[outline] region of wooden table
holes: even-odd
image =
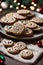
[[[13,59],[6,56],[5,57],[6,61],[5,59],[5,64],[3,65],[31,65],[29,64],[22,63],[18,61]],[[43,65],[43,53],[42,55],[38,60],[37,62],[32,65]],[[1,35],[0,37],[0,42],[1,40]]]

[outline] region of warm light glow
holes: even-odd
[[[34,5],[34,2],[30,3],[33,5]]]
[[[20,5],[19,1],[17,4],[18,5]]]
[[[37,8],[36,11],[39,12],[39,8]]]
[[[35,7],[34,6],[30,6],[31,11],[32,10],[35,10]]]
[[[24,9],[26,9],[26,6],[24,6]]]
[[[37,6],[37,4],[34,4],[34,6]]]
[[[14,3],[18,2],[16,1],[18,0],[14,0]]]
[[[0,8],[0,13],[2,10],[2,8]]]
[[[10,8],[13,8],[13,5],[10,5]]]
[[[19,7],[16,7],[16,9],[19,9]]]
[[[24,7],[24,5],[21,5],[21,7]]]

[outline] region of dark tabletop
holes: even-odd
[[[10,58],[5,56],[6,59],[5,64],[6,65],[29,65],[31,64],[27,64],[19,62]],[[39,61],[35,64],[33,65],[43,65],[43,58],[41,57]]]

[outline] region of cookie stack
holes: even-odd
[[[5,46],[7,52],[14,55],[17,54],[18,54],[22,57],[20,58],[31,59],[32,58],[34,54],[32,53],[34,52],[27,48],[27,47],[26,43],[20,41],[18,42],[13,42],[12,40],[4,39],[0,42]]]
[[[15,36],[24,36],[27,37],[25,36],[29,37],[33,36],[35,31],[36,34],[36,32],[41,33],[39,32],[43,30],[42,29],[40,25],[43,24],[43,19],[35,16],[34,13],[29,10],[25,9],[20,9],[22,10],[18,10],[15,14],[15,12],[11,12],[7,14],[0,19],[0,23],[4,24],[2,23],[6,24],[5,25],[4,29],[6,32]]]

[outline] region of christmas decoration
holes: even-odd
[[[10,8],[13,8],[13,5],[10,5]]]
[[[31,0],[36,3],[38,1],[36,0]]]
[[[16,7],[17,11],[19,8],[20,7]]]
[[[31,0],[21,0],[21,4],[23,4],[23,5],[28,7],[31,3],[33,1]]]
[[[43,13],[43,0],[1,0],[0,3],[1,7],[0,5],[0,12],[4,9],[8,9],[6,8],[11,9],[17,9],[17,10],[22,8],[23,9],[29,9],[33,11],[37,11],[38,12]]]
[[[31,11],[32,10],[35,10],[35,7],[34,6],[30,6]]]
[[[0,64],[4,63],[3,62],[3,60],[0,60]]]
[[[35,43],[39,46],[37,47],[42,47],[42,42],[41,41],[37,41],[37,43]]]
[[[1,6],[3,9],[7,9],[8,7],[8,3],[7,2],[3,2],[2,1]]]
[[[3,64],[5,61],[5,57],[4,56],[0,54],[0,64]]]
[[[43,8],[37,8],[36,11],[42,13],[43,13]]]

